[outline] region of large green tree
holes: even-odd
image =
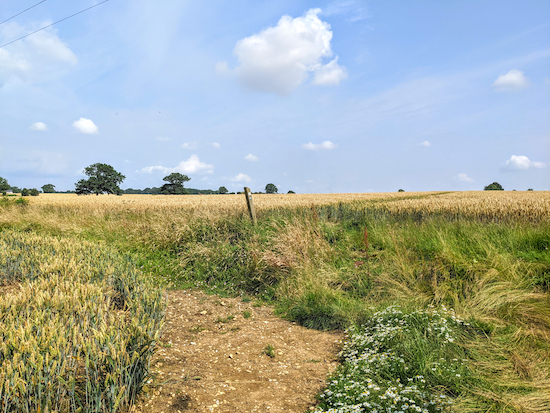
[[[95,163],[85,168],[83,173],[90,178],[79,180],[75,185],[75,192],[80,195],[93,194],[99,195],[104,193],[121,195],[123,191],[121,190],[119,186],[125,178],[125,176],[118,172],[110,165],[99,163]]]
[[[0,177],[0,192],[4,192],[10,189],[11,188],[6,179],[2,177]]]
[[[493,183],[489,185],[484,187],[484,190],[504,190],[502,186],[498,183],[497,182],[493,182]]]
[[[167,183],[162,186],[160,192],[162,194],[170,195],[185,194],[185,190],[183,184],[191,179],[187,176],[180,173],[172,173],[162,179],[167,182]]]
[[[221,186],[218,191],[221,194],[227,194],[228,192],[227,188],[225,186]]]
[[[51,184],[46,184],[41,187],[44,193],[55,193],[55,185]]]
[[[268,183],[265,188],[265,192],[268,194],[275,194],[278,192],[278,188],[272,183]]]

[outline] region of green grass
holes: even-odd
[[[264,354],[271,358],[275,358],[276,355],[275,354],[274,348],[271,344],[267,344],[264,349],[263,351],[263,355]]]
[[[217,320],[214,322],[219,323],[227,323],[231,322],[234,318],[234,316],[233,315],[229,315],[226,317],[222,317],[218,316]]]

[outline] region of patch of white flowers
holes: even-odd
[[[451,311],[443,307],[437,310],[433,307],[412,312],[404,312],[397,307],[391,306],[382,311],[377,312],[361,326],[353,326],[347,330],[347,339],[340,354],[342,364],[329,380],[326,390],[319,396],[321,404],[314,412],[339,413],[364,412],[374,413],[437,412],[449,407],[452,402],[449,396],[441,392],[441,389],[452,387],[463,380],[468,371],[463,358],[452,357],[456,352],[456,330],[461,325],[468,325]]]

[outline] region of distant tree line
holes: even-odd
[[[221,187],[218,190],[206,189],[184,188],[185,194],[196,195],[217,194],[225,194],[230,193],[222,190],[226,187]],[[163,194],[160,187],[154,187],[150,188],[148,187],[144,189],[138,189],[130,188],[122,190],[124,194],[152,194],[156,195]]]
[[[111,166],[106,164],[96,163],[85,168],[83,172],[89,178],[79,180],[75,185],[75,192],[80,195],[95,194],[114,194],[118,195],[127,194],[148,194],[171,195],[198,194],[225,194],[229,193],[226,187],[222,186],[217,190],[202,190],[184,187],[184,183],[190,181],[190,178],[186,175],[176,172],[171,173],[163,178],[166,183],[159,187],[146,188],[142,190],[138,189],[130,188],[123,190],[118,186],[124,181],[125,176],[118,172]],[[276,194],[279,190],[274,184],[270,183],[265,186],[265,193],[270,194]],[[53,190],[53,185],[49,184],[47,186],[48,191]],[[292,190],[288,193],[294,193]]]
[[[93,194],[97,195],[102,194],[114,194],[118,195],[127,194],[152,194],[173,195],[196,194],[225,194],[230,193],[225,186],[221,186],[218,190],[204,189],[184,188],[184,183],[190,181],[189,177],[180,173],[175,172],[168,175],[163,178],[164,184],[160,187],[145,188],[144,190],[130,188],[123,190],[119,187],[126,177],[117,171],[110,165],[99,163],[95,163],[85,168],[83,172],[89,178],[79,180],[75,185],[75,191],[67,191],[63,192],[55,190],[55,185],[51,184],[46,184],[41,187],[43,193],[76,193],[80,195]],[[29,189],[25,188],[21,189],[15,186],[10,186],[6,178],[0,177],[0,193],[6,195],[9,190],[15,193],[21,193],[22,196],[38,196],[41,191],[35,188]],[[278,194],[278,187],[272,183],[268,183],[265,188],[265,194]],[[498,182],[494,182],[484,187],[484,190],[505,190]],[[294,194],[295,192],[291,190],[287,194]],[[397,192],[405,192],[402,188]],[[534,191],[530,187],[527,191]],[[255,194],[260,194],[263,192],[255,192]],[[237,192],[238,195],[243,192]]]

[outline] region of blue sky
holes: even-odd
[[[292,190],[302,193],[452,190],[479,190],[496,180],[506,189],[550,190],[550,1],[494,1],[305,1],[295,0],[259,1],[111,0],[84,13],[0,49],[0,175],[18,187],[38,187],[51,182],[59,190],[74,189],[83,168],[95,162],[108,163],[127,177],[121,188],[162,186],[162,178],[173,171],[189,175],[188,187],[216,189],[223,185],[233,192],[247,185],[254,191],[263,190],[268,182],[276,184],[281,192]],[[1,45],[93,5],[100,0],[49,0],[0,25]],[[0,22],[39,2],[39,0],[2,0]]]

